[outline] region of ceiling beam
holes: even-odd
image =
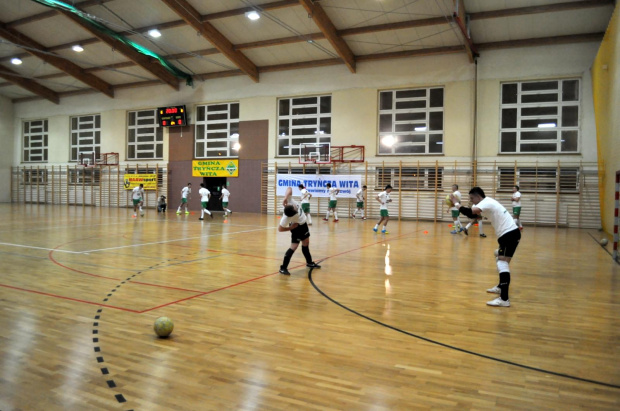
[[[475,57],[478,57],[478,53],[476,48],[471,37],[467,28],[467,21],[465,7],[463,0],[454,0],[455,10],[453,14],[454,21],[456,22],[459,28],[460,33],[465,45],[466,50],[471,64],[474,62]]]
[[[369,61],[383,60],[399,58],[416,57],[430,56],[434,55],[451,54],[462,52],[464,51],[464,46],[460,45],[458,46],[448,46],[444,47],[428,48],[395,52],[379,53],[358,56],[358,61],[362,62]]]
[[[27,78],[21,76],[17,73],[5,67],[0,67],[0,76],[10,82],[35,94],[40,97],[48,100],[56,104],[59,104],[60,97],[56,92]]]
[[[183,20],[197,31],[240,69],[256,82],[259,80],[259,74],[256,65],[251,61],[242,53],[234,48],[233,44],[210,23],[207,21],[202,21],[202,17],[196,9],[185,0],[160,0],[179,15]]]
[[[352,73],[356,73],[356,67],[355,56],[348,45],[338,33],[330,18],[329,18],[320,4],[311,0],[298,0],[322,32]]]
[[[23,48],[28,53],[55,67],[82,82],[110,97],[114,97],[112,86],[108,83],[92,74],[86,72],[78,65],[66,59],[47,52],[44,46],[14,29],[6,27],[4,24],[0,23],[0,36],[6,39],[16,45]]]
[[[247,12],[253,11],[257,10],[257,8],[261,11],[267,11],[290,7],[295,6],[299,6],[298,0],[285,0],[281,1],[277,1],[260,5],[256,7],[245,7],[226,11],[208,14],[204,16],[202,21],[208,21],[241,15],[243,15]]]
[[[549,45],[567,44],[585,42],[601,42],[605,33],[601,32],[602,33],[593,33],[574,35],[557,36],[551,37],[535,38],[516,40],[482,43],[476,44],[480,50],[503,49],[521,47],[531,47]]]
[[[11,28],[31,23],[53,17],[57,16],[57,12],[53,10],[40,13],[6,23],[6,26]],[[86,0],[72,5],[81,8],[96,5],[100,5],[115,0]]]
[[[542,13],[557,12],[604,6],[611,5],[613,6],[615,0],[586,0],[572,2],[551,4],[547,5],[526,7],[497,10],[492,10],[484,12],[470,13],[470,20],[477,20],[493,18],[508,17]]]
[[[62,14],[113,48],[149,72],[156,77],[176,90],[179,90],[179,79],[168,71],[156,60],[138,52],[126,44],[98,30],[87,23],[75,14],[61,9],[57,11]]]

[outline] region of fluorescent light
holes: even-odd
[[[381,143],[386,146],[390,147],[394,145],[396,141],[396,139],[391,135],[387,135],[382,138]]]
[[[229,137],[234,138],[239,138],[239,134],[238,133],[234,133]]]
[[[19,58],[16,57],[11,59],[11,63],[15,65],[19,65],[22,64],[22,60]]]
[[[540,123],[542,124],[538,124],[538,128],[552,128],[556,127],[556,123]]]
[[[81,45],[77,44],[72,46],[72,50],[76,52],[80,52],[84,51],[84,49]]]
[[[157,38],[161,37],[161,32],[158,30],[156,29],[152,29],[148,31],[148,34],[152,37]]]
[[[249,11],[251,12],[246,12],[245,14],[247,18],[253,21],[260,19],[261,16],[260,15],[257,11]]]
[[[238,151],[241,147],[240,143],[238,142],[236,143],[232,146],[232,148],[233,150]]]
[[[423,126],[424,127],[416,127],[415,126],[414,131],[427,131],[427,127]]]

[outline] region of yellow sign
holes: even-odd
[[[124,189],[132,189],[141,184],[143,184],[145,190],[157,190],[157,174],[124,174]]]
[[[216,159],[212,160],[193,160],[192,165],[192,177],[238,177],[239,168],[238,159]]]

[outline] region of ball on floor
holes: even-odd
[[[607,238],[603,238],[599,241],[600,245],[605,246],[608,244],[608,240]]]
[[[172,332],[174,327],[172,320],[167,317],[160,317],[155,321],[154,326],[154,330],[156,334],[160,337],[165,338],[169,336]]]

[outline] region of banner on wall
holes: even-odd
[[[239,167],[239,159],[215,159],[213,160],[192,160],[192,177],[238,177]]]
[[[289,186],[293,188],[293,195],[298,197],[300,193],[298,185],[303,184],[309,192],[315,197],[329,197],[328,190],[325,185],[329,182],[332,186],[340,189],[338,196],[340,198],[355,198],[357,192],[362,186],[361,179],[361,175],[306,175],[284,174],[277,174],[276,179],[277,191],[277,195],[281,196],[285,195],[286,190]]]
[[[131,190],[141,184],[143,184],[145,190],[157,190],[157,174],[124,174],[124,189]]]

